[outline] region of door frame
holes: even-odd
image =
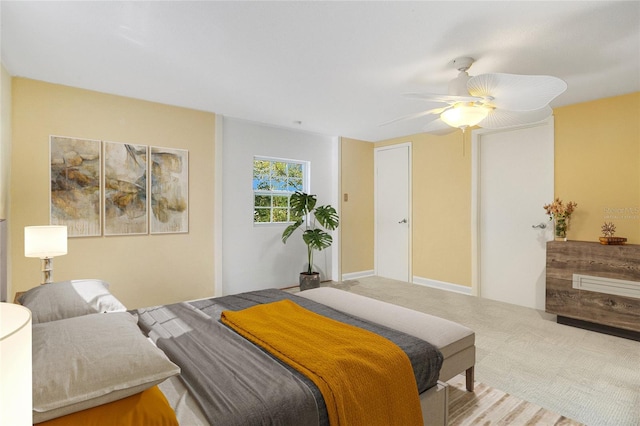
[[[480,258],[481,254],[479,249],[480,239],[479,216],[480,212],[479,203],[480,160],[479,145],[481,142],[482,136],[491,134],[542,126],[554,126],[554,117],[552,116],[543,121],[526,125],[512,127],[505,129],[476,129],[472,131],[471,186],[471,285],[471,294],[478,297],[481,293],[480,270]]]
[[[412,266],[412,257],[413,253],[412,246],[413,213],[412,206],[412,182],[413,178],[412,171],[412,142],[406,142],[397,144],[383,146],[374,148],[374,273],[378,275],[378,203],[378,175],[377,171],[378,161],[378,153],[381,151],[404,147],[408,148],[407,170],[408,176],[408,186],[407,188],[408,196],[407,217],[408,223],[407,272],[408,270],[407,282],[413,283]]]

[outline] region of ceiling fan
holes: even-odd
[[[459,128],[464,131],[467,127],[475,126],[491,129],[499,129],[542,121],[552,114],[552,110],[548,104],[567,89],[567,83],[557,77],[542,75],[522,75],[499,73],[490,73],[471,77],[467,72],[475,60],[469,57],[461,57],[452,61],[459,72],[458,76],[450,81],[447,95],[428,93],[409,93],[404,96],[435,102],[445,103],[448,105],[397,118],[382,125],[438,114],[436,119],[431,121],[423,130],[428,133],[437,134],[447,134]]]

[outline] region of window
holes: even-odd
[[[255,157],[253,169],[254,215],[254,223],[284,223],[297,220],[292,216],[289,204],[290,195],[296,191],[306,192],[307,182],[306,175],[307,163],[300,161],[265,158]]]

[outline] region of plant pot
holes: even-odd
[[[320,275],[317,271],[310,274],[305,272],[302,273],[300,273],[299,280],[300,291],[316,288],[320,287]]]

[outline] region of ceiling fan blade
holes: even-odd
[[[445,110],[449,108],[449,106],[445,107],[432,109],[400,117],[384,123],[383,123],[378,126],[385,126],[393,123],[410,120],[422,117],[427,115],[434,114],[439,114]]]
[[[479,127],[490,129],[500,129],[538,122],[542,121],[551,116],[553,111],[548,105],[546,107],[531,111],[516,111],[500,109],[492,110],[487,117],[478,124]]]
[[[437,135],[445,135],[454,132],[458,129],[448,125],[443,121],[439,118],[432,121],[422,128],[423,132],[430,134]]]
[[[483,100],[483,98],[474,96],[467,96],[447,95],[427,93],[406,93],[402,96],[418,99],[437,102],[445,102],[451,104],[459,102],[478,102]]]
[[[547,105],[555,98],[567,89],[567,83],[557,77],[542,75],[521,75],[497,73],[479,75],[469,79],[467,86],[470,94],[474,96],[494,98],[488,103],[497,108],[514,111],[531,111],[540,109]]]

